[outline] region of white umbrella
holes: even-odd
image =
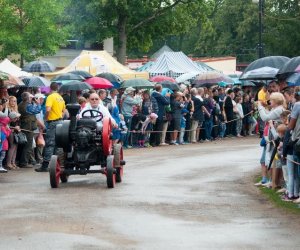
[[[196,72],[191,72],[185,73],[181,75],[175,79],[177,83],[186,82],[184,81],[190,80],[194,78],[198,75],[202,73],[203,72],[198,72],[194,71]]]
[[[276,78],[276,74],[278,73],[279,69],[266,66],[267,67],[262,67],[257,69],[251,70],[243,74],[240,78],[240,80],[271,80]]]

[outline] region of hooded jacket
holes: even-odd
[[[158,114],[157,112],[158,118],[159,120],[163,120],[163,116],[165,115],[165,106],[169,105],[170,103],[170,98],[168,97],[163,96],[163,95],[156,91],[154,91],[151,96],[152,97],[156,99],[158,107]]]

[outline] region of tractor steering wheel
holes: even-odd
[[[98,110],[90,109],[86,110],[82,113],[82,118],[90,118],[96,121],[96,122],[100,122],[103,118],[103,114]],[[85,115],[88,113],[90,115]]]

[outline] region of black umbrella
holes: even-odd
[[[276,76],[279,80],[283,80],[287,78],[292,74],[294,73],[296,68],[300,65],[300,56],[299,56],[291,59],[282,66],[279,70]]]
[[[104,78],[108,80],[113,83],[117,83],[121,84],[124,80],[119,76],[115,74],[107,72],[103,73],[101,73],[96,75],[96,77],[99,77]]]
[[[173,82],[167,81],[163,81],[158,84],[161,84],[163,88],[168,88],[172,90],[173,91],[179,91],[180,89],[178,85],[176,85],[178,84]]]
[[[75,91],[80,91],[88,89],[92,89],[92,88],[88,83],[75,80],[70,82],[69,82],[61,86],[60,89],[61,92]]]
[[[76,80],[81,81],[85,80],[85,78],[79,75],[74,74],[70,73],[63,73],[65,74],[61,74],[51,79],[52,83],[54,81],[59,81],[72,80]]]
[[[70,102],[72,103],[76,103],[76,99],[77,99],[76,95],[76,91],[79,91],[92,89],[92,88],[89,84],[85,82],[78,81],[74,80],[76,81],[72,81],[65,84],[60,87],[60,92],[66,92],[71,91],[71,96],[70,94],[71,99]]]
[[[24,66],[23,70],[29,72],[53,72],[55,70],[55,66],[50,63],[46,61],[42,61],[38,60],[39,61],[33,61]]]
[[[86,79],[94,77],[92,75],[86,71],[80,70],[76,70],[68,72],[69,73],[70,73],[81,76]]]
[[[269,56],[267,57],[261,58],[256,60],[249,65],[248,66],[240,77],[240,79],[243,79],[243,75],[249,71],[254,70],[259,68],[268,67],[279,69],[288,61],[289,61],[289,59],[288,57],[280,56]]]
[[[274,159],[276,155],[278,147],[280,143],[280,138],[277,138],[274,142],[274,148],[271,155],[269,165],[268,164],[268,169],[269,171],[271,167]],[[272,143],[271,141],[270,143]]]
[[[155,84],[145,79],[139,78],[133,78],[135,79],[130,79],[123,82],[121,86],[121,88],[126,88],[131,87],[139,89],[148,88],[153,88]]]

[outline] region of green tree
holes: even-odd
[[[41,0],[37,1],[33,0],[0,0],[0,8],[1,12],[0,19],[0,45],[1,49],[0,53],[0,57],[4,58],[12,54],[20,55],[20,63],[22,68],[25,60],[30,61],[41,56],[54,54],[57,49],[65,42],[68,34],[67,29],[63,24],[63,13],[65,5],[64,1],[56,0]]]
[[[300,8],[298,0],[265,0],[264,30],[264,37],[265,51],[267,55],[282,55],[290,57],[298,56],[300,53]]]
[[[193,20],[185,8],[187,6],[191,7],[196,4],[202,4],[202,0],[113,0],[100,0],[88,1],[90,0],[79,1],[73,0],[70,13],[79,13],[80,18],[76,18],[76,28],[78,31],[78,35],[90,40],[99,42],[108,37],[114,37],[117,44],[117,58],[123,64],[127,53],[127,49],[137,48],[146,52],[153,45],[153,38],[161,38],[171,33],[181,30],[185,30],[184,26],[188,26]]]

